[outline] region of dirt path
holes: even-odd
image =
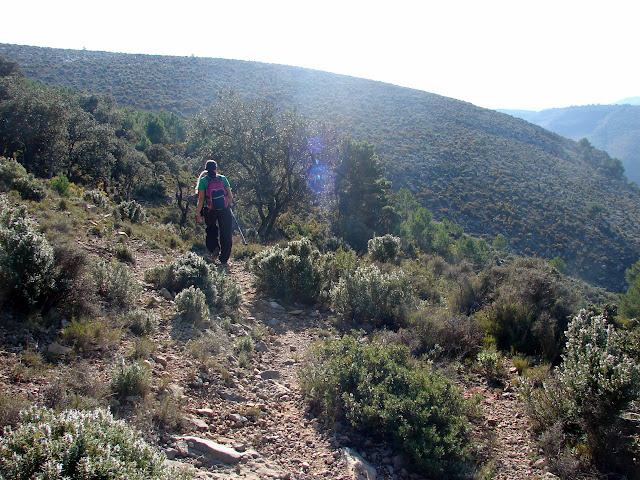
[[[366,476],[366,465],[373,466],[378,479],[417,480],[422,477],[410,473],[403,459],[389,445],[359,436],[338,425],[338,431],[329,431],[309,413],[298,385],[298,370],[306,349],[332,329],[329,314],[307,306],[283,306],[256,291],[253,278],[243,262],[231,260],[227,271],[241,286],[243,298],[239,312],[214,318],[207,328],[197,330],[176,318],[174,303],[144,282],[144,271],[172,260],[132,240],[127,243],[137,259],[132,269],[144,288],[139,307],[150,309],[159,320],[159,326],[151,338],[155,349],[144,360],[151,369],[151,396],[156,403],[143,399],[126,399],[123,407],[130,405],[131,421],[136,424],[136,411],[145,411],[147,425],[174,422],[173,428],[144,430],[145,437],[166,454],[169,460],[194,469],[200,479],[282,479],[286,480],[375,478],[371,472]],[[466,387],[468,396],[478,392],[482,395],[481,418],[476,427],[475,438],[483,447],[486,464],[477,478],[513,480],[554,478],[541,467],[524,414],[510,388],[491,388],[481,382]],[[16,353],[0,351],[0,389],[36,400],[42,399],[52,376],[16,381],[16,365],[20,360]],[[92,360],[92,368],[107,380],[115,359],[130,358],[136,338],[128,336],[112,357]],[[354,473],[345,454],[345,448],[351,448],[367,462],[358,467],[360,474]],[[104,257],[110,251],[97,239],[86,239],[85,250]],[[239,346],[250,344],[252,349],[243,353]]]
[[[253,457],[234,466],[220,465],[199,469],[200,475],[210,478],[227,478],[344,479],[357,478],[347,468],[343,454],[343,447],[353,448],[374,468],[379,479],[420,479],[419,475],[410,474],[402,460],[390,446],[357,436],[352,433],[327,431],[309,413],[298,386],[298,367],[307,348],[330,329],[328,314],[309,307],[296,306],[284,308],[272,299],[262,297],[255,289],[252,276],[241,262],[231,261],[228,271],[242,287],[243,299],[240,314],[230,336],[232,342],[257,329],[264,332],[256,347],[250,367],[238,365],[238,355],[227,356],[227,382],[213,379],[209,386],[200,389],[187,387],[191,414],[206,424],[196,428],[193,434],[203,436],[246,453],[254,451]],[[482,395],[483,419],[477,427],[477,439],[484,443],[489,462],[484,470],[491,473],[488,478],[518,480],[554,477],[533,465],[537,457],[526,418],[511,388],[493,388],[476,385],[468,388],[468,395],[479,391]],[[171,453],[177,442],[171,441],[163,446]]]

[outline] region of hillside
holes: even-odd
[[[491,240],[502,233],[515,253],[563,258],[569,273],[613,290],[624,289],[624,270],[640,257],[640,205],[637,186],[624,177],[619,164],[603,152],[565,138],[517,118],[438,95],[376,82],[300,68],[218,59],[136,55],[23,47],[1,44],[0,54],[19,63],[27,76],[52,85],[113,95],[122,105],[151,110],[166,109],[188,117],[216,100],[218,91],[231,87],[245,96],[263,98],[286,108],[296,108],[307,117],[335,124],[342,134],[374,144],[395,189],[407,186],[437,219],[449,219],[463,226],[466,232]]]
[[[511,111],[505,110],[504,112],[523,119],[566,137],[577,141],[586,137],[595,147],[605,150],[612,156],[620,159],[624,165],[626,174],[630,179],[640,184],[640,107],[635,97],[617,105],[591,105],[549,109],[537,112],[533,111]]]
[[[227,272],[239,283],[243,298],[237,310],[225,310],[209,317],[203,325],[193,325],[176,313],[175,297],[168,292],[157,291],[145,279],[145,272],[157,266],[172,263],[181,252],[160,252],[135,235],[125,241],[135,261],[131,267],[136,282],[143,287],[142,295],[133,302],[158,324],[145,334],[135,333],[120,319],[134,316],[117,314],[100,328],[81,331],[68,321],[32,332],[25,329],[23,321],[11,322],[5,311],[0,326],[0,384],[3,394],[23,402],[28,398],[62,410],[78,405],[108,401],[109,377],[117,375],[119,364],[142,362],[148,369],[149,391],[110,401],[126,421],[144,433],[144,439],[165,455],[171,465],[194,472],[196,479],[362,479],[357,472],[364,468],[385,480],[424,479],[413,471],[395,445],[375,435],[367,437],[347,426],[333,427],[312,414],[300,386],[299,372],[309,346],[335,331],[330,312],[300,305],[284,307],[256,289],[255,278],[242,260],[232,259]],[[495,479],[557,478],[547,471],[544,456],[538,453],[528,417],[513,391],[518,376],[513,367],[498,386],[483,375],[472,373],[461,384],[465,396],[478,399],[473,439]],[[91,226],[106,222],[100,211],[91,211],[77,224],[77,236],[72,241],[90,261],[111,260],[117,240],[91,235]],[[240,350],[239,345],[253,345],[248,354]],[[43,347],[41,354],[34,346]]]

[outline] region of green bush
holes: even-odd
[[[150,370],[148,366],[140,362],[135,362],[128,365],[122,361],[118,367],[111,381],[111,388],[115,395],[122,398],[130,396],[136,396],[143,397],[150,391]]]
[[[521,258],[508,265],[492,269],[487,277],[485,290],[489,292],[487,306],[478,315],[479,320],[494,339],[499,349],[530,355],[543,355],[548,361],[558,362],[565,341],[564,334],[571,315],[577,310],[578,300],[575,293],[569,288],[569,283],[557,270],[541,259],[531,258]]]
[[[0,282],[2,294],[2,303],[7,303],[19,307],[26,307],[33,308],[42,303],[54,288],[55,269],[54,260],[54,251],[44,235],[38,233],[34,222],[29,218],[25,207],[10,207],[5,200],[0,199]]]
[[[640,391],[640,370],[638,364],[623,352],[624,338],[615,330],[608,311],[600,314],[584,310],[570,322],[567,332],[566,352],[561,363],[549,378],[544,380],[542,388],[536,388],[525,382],[522,391],[535,426],[542,432],[561,427],[564,447],[570,449],[580,444],[587,445],[586,458],[602,458],[610,454],[621,445],[617,434],[620,421],[620,415],[637,396]]]
[[[147,220],[148,216],[146,211],[143,206],[134,200],[129,201],[125,201],[120,203],[116,208],[117,213],[119,214],[120,218],[128,220],[132,223],[142,223]]]
[[[431,478],[449,478],[461,473],[469,457],[469,423],[466,415],[467,407],[459,389],[450,381],[412,360],[407,349],[401,345],[366,343],[349,335],[337,340],[329,339],[314,347],[300,373],[301,386],[312,406],[331,420],[347,421],[354,428],[386,437],[408,456],[417,469]]]
[[[0,190],[5,191],[12,190],[16,190],[24,200],[33,200],[38,201],[44,199],[46,195],[44,187],[40,181],[35,179],[32,175],[27,173],[23,166],[14,160],[0,157]]]
[[[376,327],[383,326],[399,327],[405,324],[408,308],[414,300],[409,291],[409,286],[404,276],[400,272],[384,273],[376,265],[365,265],[358,267],[354,273],[343,275],[330,291],[330,297],[331,307],[341,319],[347,321],[351,320],[368,323]]]
[[[141,435],[130,428],[123,421],[115,420],[111,414],[103,409],[90,412],[69,410],[58,413],[48,410],[33,408],[22,413],[22,422],[17,429],[8,431],[0,440],[0,477],[21,480],[39,478],[51,480],[68,480],[93,479],[113,480],[125,478],[132,480],[163,480],[192,478],[184,471],[177,471],[165,465],[161,454],[142,440]]]
[[[250,262],[250,269],[256,276],[258,287],[271,294],[288,302],[297,301],[308,303],[314,303],[320,299],[323,282],[322,268],[323,264],[323,257],[307,238],[289,242],[285,248],[277,246],[268,247],[256,255]]]
[[[144,335],[152,333],[156,330],[158,321],[154,317],[152,313],[139,309],[134,309],[125,315],[124,323],[131,331],[135,335]]]
[[[395,261],[400,251],[401,245],[400,238],[389,234],[379,237],[374,237],[368,241],[368,253],[373,260],[381,262],[391,262]]]
[[[232,277],[228,275],[223,271],[218,271],[207,264],[203,258],[192,252],[187,252],[172,262],[166,267],[157,267],[145,272],[145,280],[153,284],[158,288],[166,288],[176,294],[191,286],[198,288],[205,294],[208,305],[217,308],[228,307],[236,307],[240,304],[241,294],[240,288]]]
[[[177,311],[186,321],[196,324],[200,324],[208,318],[209,314],[209,309],[207,303],[205,294],[198,288],[191,286],[177,294],[175,298],[175,303]]]
[[[59,175],[52,178],[50,182],[50,188],[59,194],[60,196],[65,197],[69,196],[69,190],[70,182],[65,175]]]
[[[119,308],[127,308],[134,304],[141,294],[141,287],[127,266],[119,262],[113,262],[101,261],[95,265],[92,274],[94,280],[99,294],[113,305]]]

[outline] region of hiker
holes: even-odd
[[[217,163],[213,160],[207,160],[205,168],[198,180],[196,188],[198,199],[196,217],[198,223],[202,223],[202,217],[204,217],[206,228],[206,247],[212,256],[214,261],[217,256],[222,265],[226,265],[230,255],[232,246],[232,224],[231,203],[233,198],[229,182],[226,177],[217,173]]]

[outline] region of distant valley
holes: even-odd
[[[640,96],[621,100],[611,105],[591,105],[549,109],[537,112],[533,111],[513,110],[501,110],[502,112],[515,116],[576,141],[586,137],[595,147],[605,150],[613,157],[619,158],[623,163],[627,176],[640,185]]]

